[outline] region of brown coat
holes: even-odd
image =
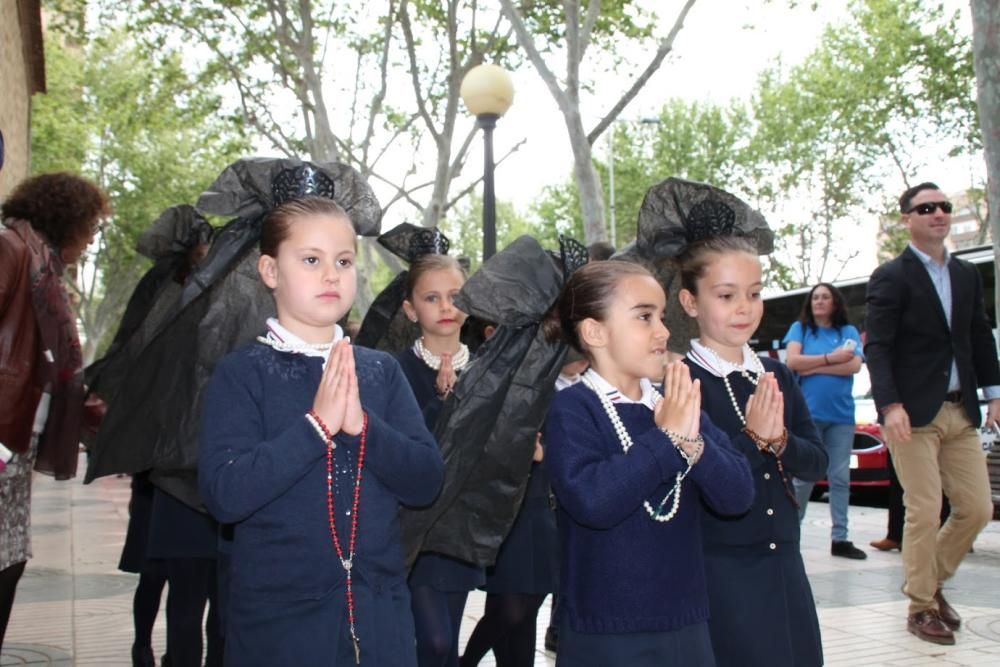
[[[28,449],[35,412],[41,395],[40,375],[45,364],[41,363],[41,339],[33,306],[29,274],[30,253],[25,241],[16,231],[5,226],[0,226],[0,441],[16,452],[24,453]]]

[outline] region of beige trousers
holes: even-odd
[[[904,592],[910,599],[909,614],[937,607],[933,595],[954,574],[979,533],[991,521],[993,509],[986,460],[975,429],[971,424],[961,404],[945,402],[931,423],[923,427],[913,428],[910,442],[887,442],[904,494],[905,518],[902,553],[905,576]],[[939,528],[942,490],[951,503],[951,516]]]

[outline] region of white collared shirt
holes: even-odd
[[[581,374],[565,375],[560,373],[555,382],[555,389],[557,392],[570,387],[579,382],[581,378]]]
[[[583,374],[588,378],[599,393],[604,395],[613,403],[641,403],[651,410],[655,410],[656,405],[661,399],[659,392],[655,389],[651,381],[645,377],[640,380],[640,387],[642,394],[639,400],[632,399],[625,395],[617,388],[604,378],[591,367]]]

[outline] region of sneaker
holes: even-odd
[[[852,541],[833,541],[831,545],[831,554],[835,556],[859,560],[863,560],[867,558],[867,554],[853,545]]]

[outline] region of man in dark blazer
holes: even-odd
[[[910,244],[902,254],[875,270],[868,284],[865,352],[883,432],[904,492],[906,513],[902,554],[906,579],[904,591],[910,599],[907,629],[925,641],[951,645],[962,620],[941,594],[942,583],[953,575],[976,538],[992,517],[992,503],[986,464],[976,430],[981,421],[976,387],[982,387],[989,402],[986,424],[995,428],[1000,411],[1000,374],[996,344],[985,312],[982,283],[974,265],[949,255],[944,244],[951,226],[951,204],[935,184],[923,183],[907,190],[900,198],[901,221],[909,230]],[[939,529],[942,489],[952,503],[952,515]]]

